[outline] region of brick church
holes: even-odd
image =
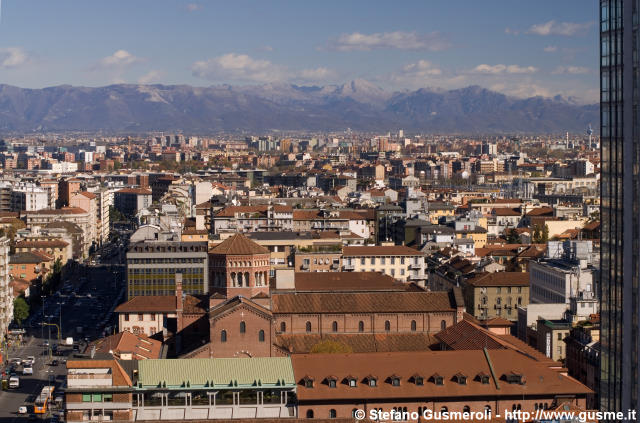
[[[121,330],[128,330],[129,317],[149,313],[161,313],[157,317],[167,322],[175,322],[174,330],[163,329],[165,341],[173,345],[176,356],[183,358],[255,357],[285,356],[295,353],[307,353],[320,342],[333,341],[345,345],[354,352],[414,351],[427,349],[437,341],[432,335],[462,320],[465,305],[458,291],[428,292],[413,284],[405,284],[381,273],[367,272],[294,273],[292,269],[277,275],[269,281],[269,251],[241,234],[236,234],[209,250],[209,268],[212,294],[208,297],[183,295],[179,274],[176,278],[176,293],[173,300],[169,296],[147,297],[141,302],[135,297],[117,308]],[[154,304],[162,304],[162,310],[153,310]],[[175,303],[175,308],[166,305]]]

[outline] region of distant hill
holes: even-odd
[[[411,131],[450,133],[547,133],[568,131],[584,132],[589,124],[596,129],[599,125],[599,105],[579,105],[559,97],[553,99],[538,97],[519,99],[475,86],[448,91],[423,89],[391,93],[361,79],[346,84],[307,87],[288,84],[270,84],[258,86],[228,86],[194,87],[186,85],[135,85],[125,84],[91,88],[65,85],[40,89],[26,89],[0,84],[0,132],[63,131],[103,131],[121,133],[180,130],[193,133],[242,130],[261,131],[274,129],[287,130],[341,130],[345,129],[387,131],[401,128]]]

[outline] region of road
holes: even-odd
[[[59,394],[63,390],[66,371],[64,360],[84,351],[88,341],[94,340],[113,332],[117,322],[113,310],[124,298],[126,284],[124,267],[121,263],[124,257],[122,250],[115,248],[112,253],[103,257],[102,262],[91,265],[80,265],[69,275],[60,290],[43,299],[42,306],[34,307],[29,318],[25,323],[26,328],[25,345],[12,347],[7,358],[35,356],[34,376],[21,376],[21,368],[17,368],[20,379],[20,388],[15,390],[0,391],[0,423],[15,423],[28,421],[26,416],[17,415],[18,406],[28,404],[29,414],[33,411],[33,401],[42,388],[49,380],[49,376],[55,376],[56,390]],[[51,345],[58,344],[58,326],[61,330],[60,335],[62,345],[69,336],[78,344],[78,351],[74,351],[72,346],[62,346],[57,348],[65,355],[58,357],[51,356],[50,348],[45,346],[45,340]],[[50,366],[51,360],[57,358],[61,363],[57,366]],[[42,321],[48,321],[49,325],[41,326]],[[80,333],[77,328],[82,328]]]
[[[58,366],[50,366],[49,355],[43,355],[43,351],[42,340],[34,337],[29,337],[24,346],[15,347],[11,348],[9,358],[17,357],[24,358],[28,356],[34,356],[36,361],[33,367],[34,374],[25,376],[21,375],[19,370],[20,386],[18,389],[5,391],[0,392],[0,422],[4,423],[26,421],[26,417],[17,414],[18,407],[22,405],[29,404],[28,409],[31,414],[33,401],[40,391],[50,380],[50,376],[54,377],[56,388],[57,389],[63,385],[66,367],[63,364]]]

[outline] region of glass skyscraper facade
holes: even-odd
[[[638,118],[638,11],[640,0],[600,0],[600,11],[601,165],[601,335],[601,358],[600,387],[601,409],[609,410],[639,409],[638,394],[639,331],[638,326],[639,307],[640,225],[640,182],[639,178],[640,158],[640,130]]]

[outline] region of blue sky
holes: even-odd
[[[0,0],[2,5],[0,24],[0,83],[36,88],[63,84],[97,86],[123,82],[132,83],[188,84],[202,86],[226,83],[233,84],[294,83],[304,85],[340,84],[355,79],[365,79],[385,89],[398,90],[432,87],[449,89],[477,85],[520,97],[537,95],[575,97],[584,102],[596,102],[598,97],[597,50],[597,2],[580,0],[467,0],[378,1],[309,1],[119,0],[97,1],[75,0]]]

